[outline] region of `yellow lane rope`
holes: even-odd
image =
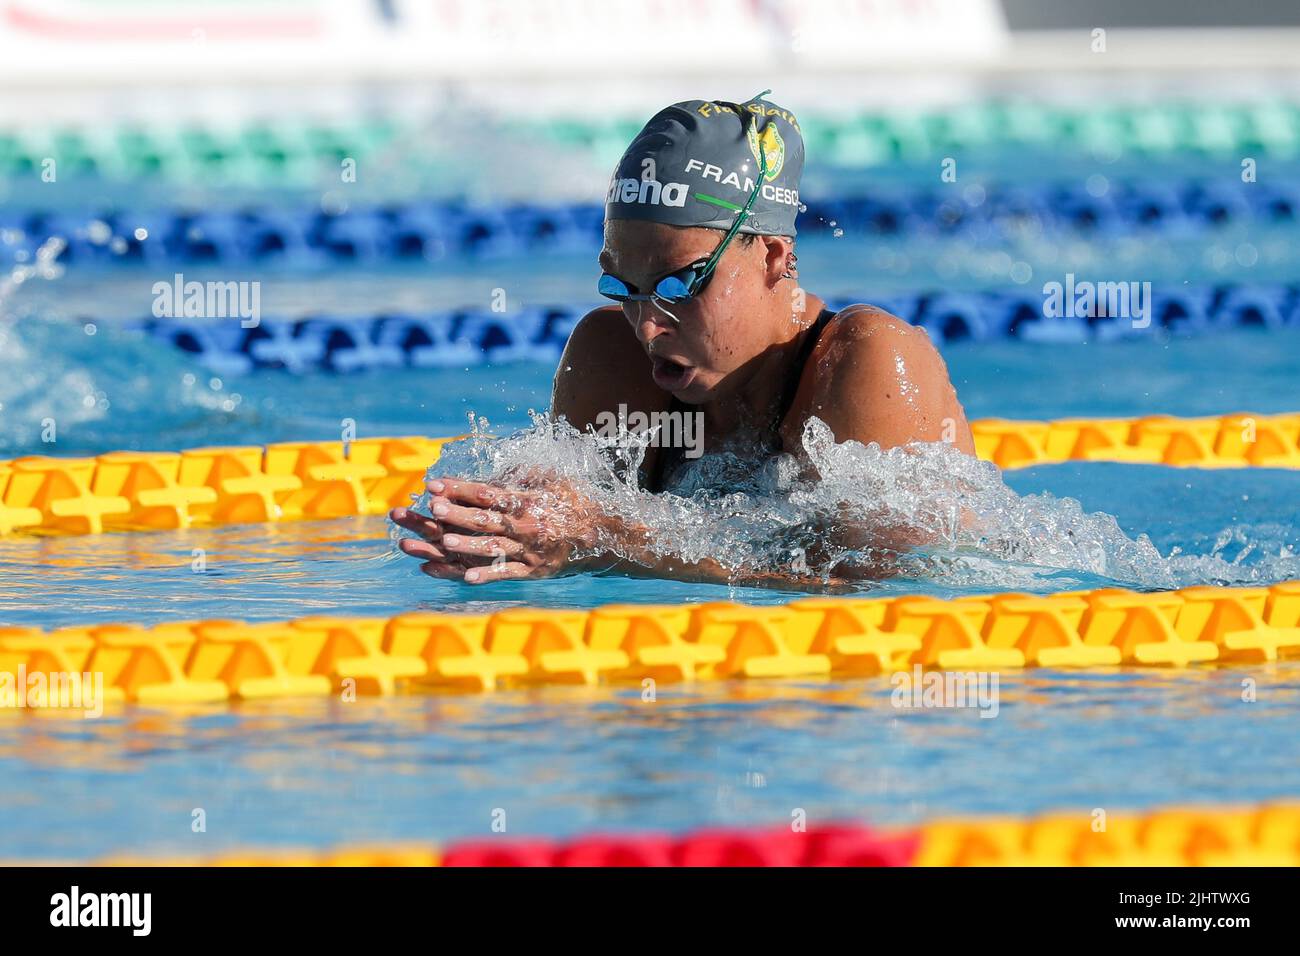
[[[417,612],[386,618],[310,617],[271,623],[204,620],[153,625],[96,624],[45,631],[22,627],[0,627],[0,714],[81,706],[93,683],[101,704],[220,704],[231,700],[441,692],[478,692],[548,684],[617,685],[724,679],[887,677],[920,669],[956,673],[1044,668],[1183,667],[1200,664],[1252,664],[1300,658],[1300,580],[1263,587],[1234,588],[1203,586],[1153,593],[1106,589],[1035,596],[1015,593],[945,599],[918,596],[800,599],[772,608],[722,602],[680,606],[617,604],[582,611],[515,608],[484,614]]]
[[[260,446],[212,447],[173,452],[112,452],[84,459],[31,456],[0,462],[0,536],[18,532],[49,534],[85,534],[119,530],[161,530],[229,524],[381,514],[419,492],[425,472],[452,438],[397,437],[360,439],[345,445],[341,442],[289,442]],[[978,455],[1006,469],[1074,460],[1127,462],[1203,468],[1300,467],[1300,413],[1267,416],[1242,414],[1194,419],[1154,416],[1132,419],[1074,419],[1045,422],[981,419],[972,424]]]

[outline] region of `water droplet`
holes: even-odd
[[[102,245],[109,241],[112,236],[112,231],[110,226],[106,222],[97,219],[92,221],[87,225],[86,232],[87,236],[90,242],[97,245]]]

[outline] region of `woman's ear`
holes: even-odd
[[[793,239],[785,236],[759,236],[759,241],[763,243],[765,254],[765,277],[769,288],[774,288],[781,280],[796,277],[794,264]]]

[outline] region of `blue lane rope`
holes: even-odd
[[[150,318],[126,324],[195,356],[202,365],[223,374],[243,374],[259,369],[282,369],[291,373],[326,371],[344,373],[373,369],[408,367],[451,368],[515,362],[555,363],[576,322],[599,302],[574,306],[535,307],[507,314],[472,308],[424,314],[391,313],[362,316],[313,315],[296,318],[265,318],[254,328],[243,328],[239,319]],[[1152,288],[1148,316],[1106,315],[1107,299],[1100,296],[1088,314],[1044,317],[1044,297],[1038,286],[970,293],[925,292],[894,296],[832,297],[827,304],[836,310],[855,302],[868,302],[923,328],[941,345],[998,339],[1061,343],[1110,340],[1164,334],[1193,335],[1246,327],[1269,329],[1300,328],[1300,285],[1223,284],[1215,286]]]
[[[489,256],[521,254],[544,248],[587,252],[600,245],[604,209],[599,204],[468,206],[459,203],[415,202],[388,206],[358,207],[333,215],[314,209],[251,207],[236,211],[132,210],[68,211],[0,209],[0,266],[29,261],[44,239],[58,234],[69,241],[61,262],[158,264],[235,263],[318,265],[348,261],[373,262],[438,259],[450,255]],[[797,223],[801,235],[825,233],[926,238],[947,235],[989,240],[1023,236],[1027,228],[1102,236],[1123,235],[1171,238],[1239,225],[1294,225],[1300,218],[1300,185],[1194,181],[1171,183],[1112,182],[1099,197],[1081,185],[963,185],[883,186],[864,195],[809,200]],[[103,225],[86,229],[93,219]]]

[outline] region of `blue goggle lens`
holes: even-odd
[[[700,266],[694,265],[664,277],[657,282],[653,295],[632,293],[626,283],[617,277],[603,272],[598,282],[598,292],[602,295],[617,301],[642,301],[654,298],[673,303],[684,301],[697,294],[704,285],[699,279]]]
[[[618,300],[627,299],[631,294],[630,290],[622,280],[605,272],[598,281],[598,291],[601,295]]]
[[[656,296],[668,302],[677,302],[690,298],[692,294],[692,287],[695,274],[693,270],[685,270],[681,273],[677,273],[663,278],[656,284],[655,291]],[[689,276],[689,279],[684,279],[683,275]]]

